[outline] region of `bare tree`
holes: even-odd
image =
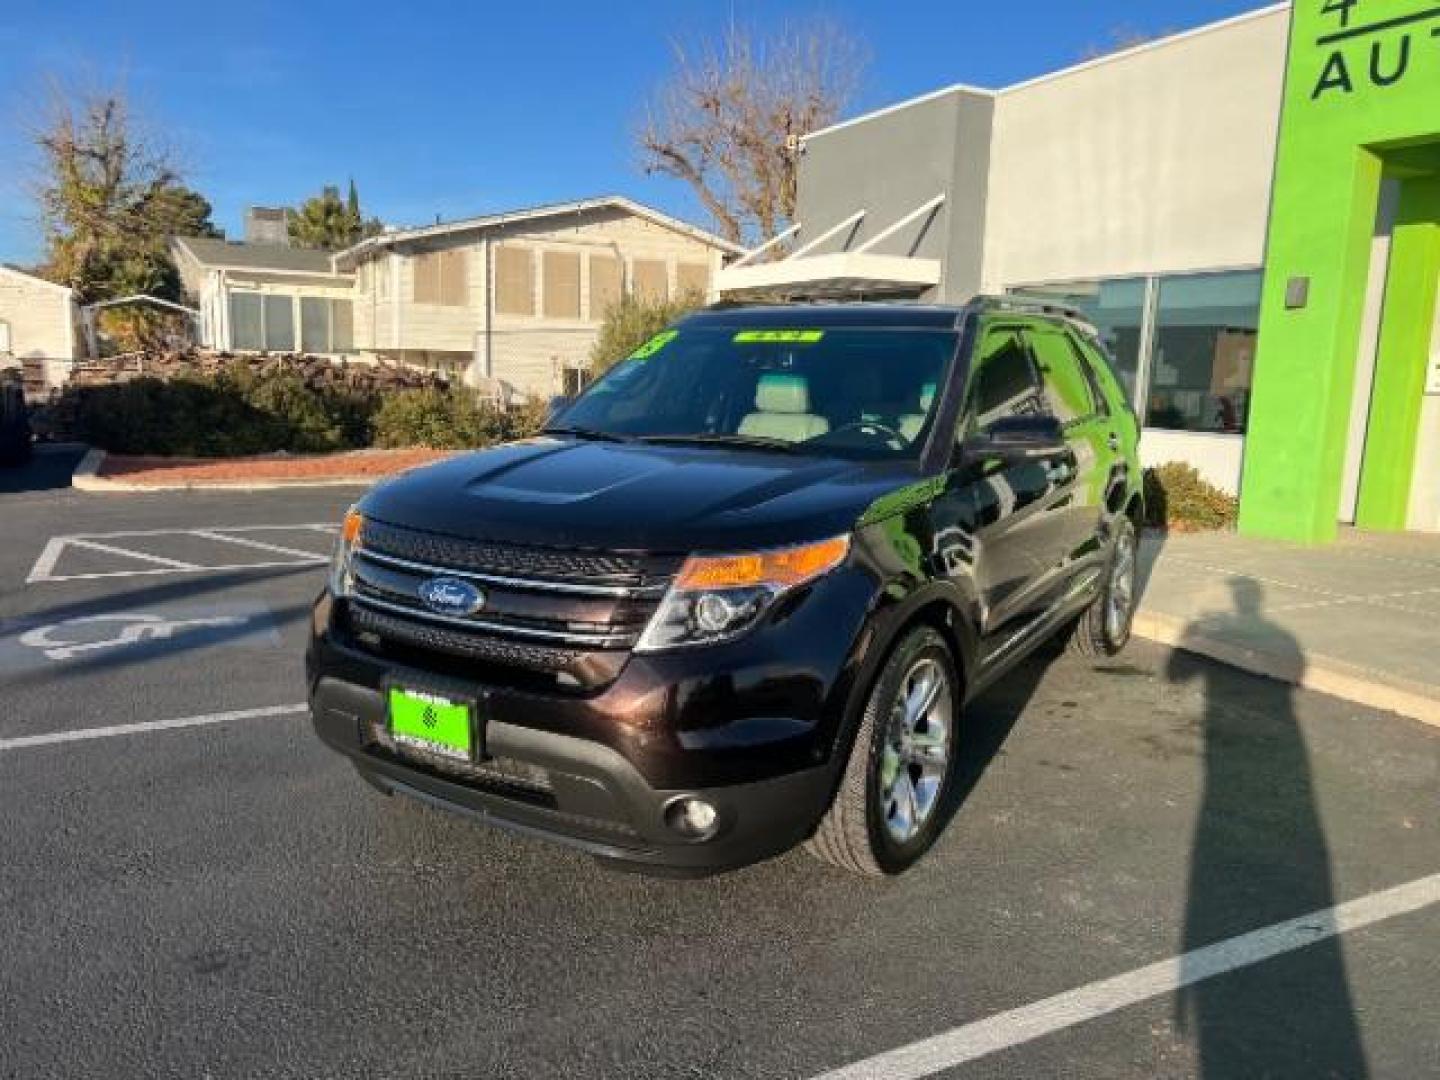
[[[676,43],[674,70],[655,94],[638,137],[645,172],[672,176],[687,183],[713,218],[718,233],[736,244],[774,235],[794,217],[799,138],[836,121],[855,94],[868,61],[868,50],[834,22],[814,21],[783,26],[775,35],[763,38],[733,27],[719,44],[690,49]]]
[[[47,252],[46,275],[75,289],[83,301],[145,290],[174,295],[178,283],[165,246],[171,235],[216,235],[207,200],[184,186],[172,156],[140,132],[121,89],[77,93],[68,91],[54,83],[42,123],[31,135],[41,154],[41,170],[36,192],[44,224]]]

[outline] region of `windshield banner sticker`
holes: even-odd
[[[736,344],[817,344],[824,338],[824,332],[819,330],[781,330],[750,330],[737,332],[732,341]]]
[[[678,330],[666,330],[656,335],[633,352],[627,359],[632,360],[645,360],[660,352],[680,334]]]

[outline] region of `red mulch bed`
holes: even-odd
[[[456,452],[414,448],[395,450],[368,450],[322,455],[269,455],[221,459],[145,456],[106,455],[99,470],[99,477],[124,480],[128,483],[164,485],[202,482],[241,483],[249,481],[273,482],[357,478],[378,478],[451,456]]]

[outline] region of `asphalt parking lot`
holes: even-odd
[[[937,850],[896,882],[862,883],[796,854],[722,878],[677,882],[615,874],[573,853],[374,793],[308,733],[301,666],[305,622],[335,524],[355,490],[88,496],[53,486],[57,463],[49,454],[0,486],[0,1049],[3,1076],[778,1076],[1135,1077],[1415,1077],[1440,1075],[1440,731],[1140,643],[1101,668],[1051,656],[1030,663],[968,716],[963,802]]]

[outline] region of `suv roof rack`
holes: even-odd
[[[982,310],[991,311],[1008,311],[1048,315],[1062,318],[1098,335],[1098,330],[1084,312],[1077,308],[1046,296],[1021,293],[982,294],[975,297],[972,304]]]

